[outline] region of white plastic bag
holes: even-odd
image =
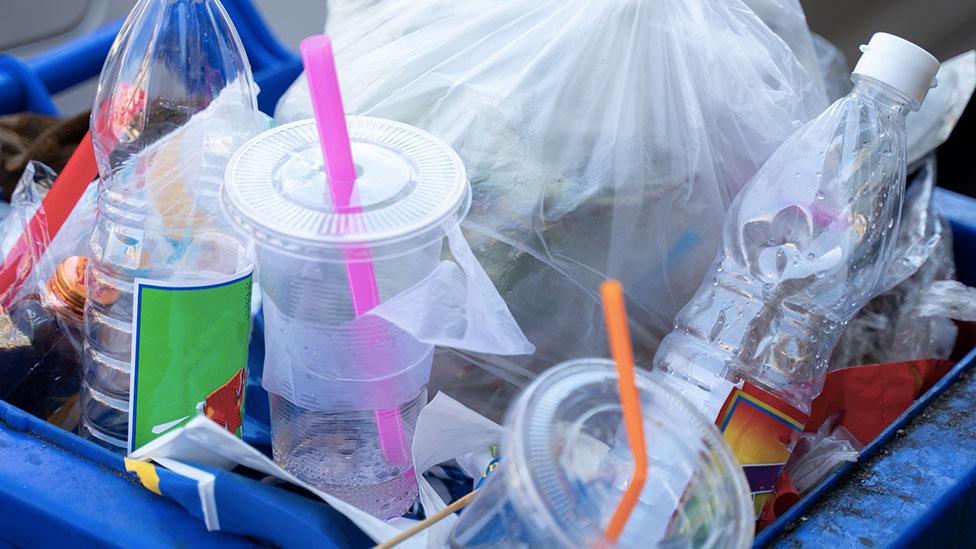
[[[828,101],[832,102],[848,94],[852,88],[851,71],[846,58],[842,51],[833,44],[821,36],[813,33],[813,42],[819,64],[823,75]]]
[[[742,0],[762,21],[790,47],[797,59],[803,67],[812,77],[815,85],[820,86],[821,92],[826,93],[830,103],[841,96],[830,98],[826,82],[827,72],[824,68],[821,61],[821,45],[817,43],[817,36],[811,32],[807,25],[805,14],[799,0]]]
[[[943,63],[937,75],[937,87],[931,90],[919,110],[910,114],[906,122],[908,145],[908,165],[917,165],[930,153],[947,140],[966,107],[976,88],[976,50],[970,50]]]
[[[399,120],[428,130],[452,145],[465,161],[473,188],[473,205],[464,225],[471,247],[537,351],[530,359],[484,358],[480,363],[516,384],[564,358],[604,353],[606,343],[596,286],[607,277],[619,278],[627,290],[634,334],[648,357],[671,327],[674,315],[696,288],[717,247],[724,212],[733,197],[780,142],[827,106],[821,83],[809,73],[790,47],[740,0],[620,0],[504,0],[493,2],[482,0],[386,0],[331,26],[347,111]],[[278,104],[278,121],[307,118],[313,113],[301,78]]]

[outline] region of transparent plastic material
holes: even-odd
[[[427,130],[455,148],[465,163],[472,186],[472,207],[463,224],[470,245],[537,351],[533,356],[517,358],[439,356],[467,369],[473,361],[495,371],[496,377],[521,383],[566,358],[603,353],[606,343],[596,286],[608,277],[619,278],[627,289],[635,337],[646,357],[671,328],[674,315],[695,291],[719,243],[722,215],[740,188],[784,139],[828,106],[820,84],[785,42],[740,0],[649,0],[439,1],[387,0],[366,7],[331,27],[347,112],[401,121]],[[300,78],[279,103],[275,116],[283,122],[312,116],[305,78]],[[500,402],[490,393],[479,393],[465,403]]]
[[[820,54],[815,35],[808,27],[804,11],[799,0],[741,0],[750,9],[777,35],[788,45],[799,62],[810,76],[815,86],[819,86],[819,93],[827,94],[826,72],[820,62]]]
[[[933,208],[932,199],[936,178],[935,158],[931,156],[916,174],[907,192],[896,245],[875,297],[849,322],[831,357],[831,369],[867,364],[873,364],[916,359],[948,358],[954,347],[958,329],[953,320],[976,320],[976,301],[972,295],[976,291],[956,281],[951,229],[949,223]]]
[[[389,518],[401,515],[417,496],[417,482],[409,447],[403,448],[405,459],[399,462],[391,462],[380,442],[382,434],[377,430],[378,420],[372,409],[331,413],[305,409],[290,402],[284,397],[270,393],[273,459],[283,468],[302,480],[380,517]],[[403,426],[403,440],[412,441],[418,416],[427,401],[427,393],[425,389],[394,408]]]
[[[256,105],[256,89],[240,40],[218,0],[141,0],[124,23],[104,65],[92,112],[91,132],[101,180],[98,198],[98,213],[89,251],[89,297],[86,308],[85,381],[81,396],[85,434],[121,452],[126,444],[132,345],[132,294],[134,278],[204,281],[236,274],[250,264],[243,247],[226,225],[219,206],[219,192],[226,163],[235,149],[264,124]]]
[[[276,462],[300,478],[383,519],[403,514],[417,496],[416,476],[409,464],[414,421],[425,399],[435,344],[511,355],[532,350],[457,229],[470,204],[470,189],[462,162],[452,149],[426,132],[395,122],[365,117],[348,117],[348,128],[357,174],[353,206],[342,210],[332,205],[314,120],[291,123],[265,132],[242,146],[229,164],[223,196],[224,207],[236,225],[256,242],[260,282],[264,297],[267,347],[262,384],[272,396],[272,436]],[[380,304],[357,317],[349,281],[349,265],[370,267]],[[306,449],[324,440],[331,441],[311,452]]]
[[[0,222],[0,249],[5,256],[22,235],[26,236],[26,254],[29,258],[31,269],[21,273],[23,283],[7,290],[12,293],[3,299],[10,305],[0,313],[0,397],[20,408],[69,430],[73,429],[78,421],[77,397],[81,379],[81,318],[74,303],[67,305],[49,286],[61,261],[69,257],[84,253],[94,220],[95,183],[88,187],[58,233],[52,237],[46,229],[46,223],[32,226],[30,220],[36,215],[47,218],[42,201],[57,177],[50,167],[32,160],[27,165],[12,195],[10,214]]]
[[[602,535],[632,475],[633,463],[626,437],[613,362],[602,359],[581,359],[559,364],[538,377],[519,397],[507,414],[501,461],[482,486],[478,495],[462,513],[449,538],[453,547],[594,547],[606,542]],[[753,516],[745,476],[718,430],[690,404],[652,379],[659,375],[638,371],[636,379],[642,410],[649,463],[646,483],[616,547],[749,547],[753,534]]]
[[[727,393],[711,390],[720,385],[717,380],[752,382],[806,412],[821,390],[832,351],[848,321],[873,297],[888,265],[899,222],[906,177],[905,116],[916,104],[882,83],[856,75],[854,90],[796,133],[775,152],[735,200],[726,218],[724,240],[719,256],[695,297],[677,316],[675,330],[661,343],[654,365],[686,381],[683,393],[710,411],[726,399]]]
[[[839,424],[840,412],[827,419],[815,433],[805,432],[799,435],[794,451],[784,468],[798,494],[802,496],[822,481],[826,476],[845,463],[856,462],[864,445],[843,426]]]
[[[846,57],[840,49],[820,35],[812,33],[814,47],[819,65],[823,74],[828,100],[832,102],[847,95],[851,89],[851,72]]]
[[[913,166],[920,162],[930,153],[946,141],[965,110],[976,88],[976,50],[971,50],[946,61],[942,64],[936,77],[939,85],[930,91],[920,108],[909,115],[906,123],[908,143],[908,162]]]

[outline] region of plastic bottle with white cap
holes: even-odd
[[[716,421],[744,466],[754,494],[770,493],[792,449],[792,441],[806,423],[811,402],[821,392],[831,353],[848,320],[871,298],[894,244],[906,180],[906,115],[922,103],[939,67],[939,61],[918,46],[890,34],[875,33],[853,72],[854,89],[796,132],[777,149],[737,197],[726,216],[722,249],[695,296],[677,315],[675,329],[662,342],[654,361],[656,371],[667,372],[666,381]],[[757,511],[765,498],[756,497]]]

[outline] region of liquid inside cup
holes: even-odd
[[[270,395],[274,461],[303,480],[384,519],[400,516],[418,496],[410,449],[417,417],[425,402],[434,348],[417,340],[400,327],[369,313],[357,317],[352,296],[355,285],[374,280],[381,305],[424,282],[439,266],[447,233],[457,227],[469,207],[470,190],[461,161],[449,147],[422,131],[395,122],[363,117],[348,117],[349,131],[357,175],[352,208],[336,208],[328,187],[317,132],[312,120],[281,126],[262,134],[243,146],[229,163],[223,197],[224,209],[235,224],[256,242],[259,278],[264,297],[267,350],[263,382]],[[370,267],[368,277],[351,275],[349,264]]]
[[[450,539],[453,547],[528,546],[565,547],[593,546],[604,541],[603,535],[632,475],[633,462],[626,437],[618,395],[616,373],[610,360],[585,359],[564,363],[545,372],[520,396],[508,414],[501,462],[482,487],[480,495],[463,511]],[[649,462],[647,481],[618,543],[619,547],[747,547],[752,541],[754,516],[744,475],[717,429],[682,399],[651,379],[652,375],[641,371],[637,375]]]

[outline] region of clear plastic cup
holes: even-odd
[[[609,359],[582,359],[560,364],[539,376],[519,397],[508,413],[501,461],[486,481],[476,499],[463,511],[450,536],[453,547],[525,546],[556,547],[593,547],[605,542],[604,533],[631,477],[634,466],[623,425],[615,368]],[[649,464],[646,483],[618,542],[619,547],[748,547],[753,540],[754,518],[749,491],[744,474],[718,430],[687,402],[651,378],[658,374],[637,371],[636,382],[640,396]]]
[[[264,295],[266,354],[263,384],[270,394],[274,461],[298,477],[384,519],[398,516],[408,509],[418,494],[410,450],[416,418],[425,403],[433,349],[375,314],[356,317],[351,295],[349,265],[372,267],[381,305],[427,278],[440,263],[446,234],[458,226],[470,205],[470,189],[462,162],[451,148],[424,131],[392,121],[354,116],[347,119],[357,174],[353,207],[339,210],[332,205],[314,120],[300,121],[267,131],[241,147],[228,166],[223,194],[224,208],[232,222],[256,242],[259,280]]]

